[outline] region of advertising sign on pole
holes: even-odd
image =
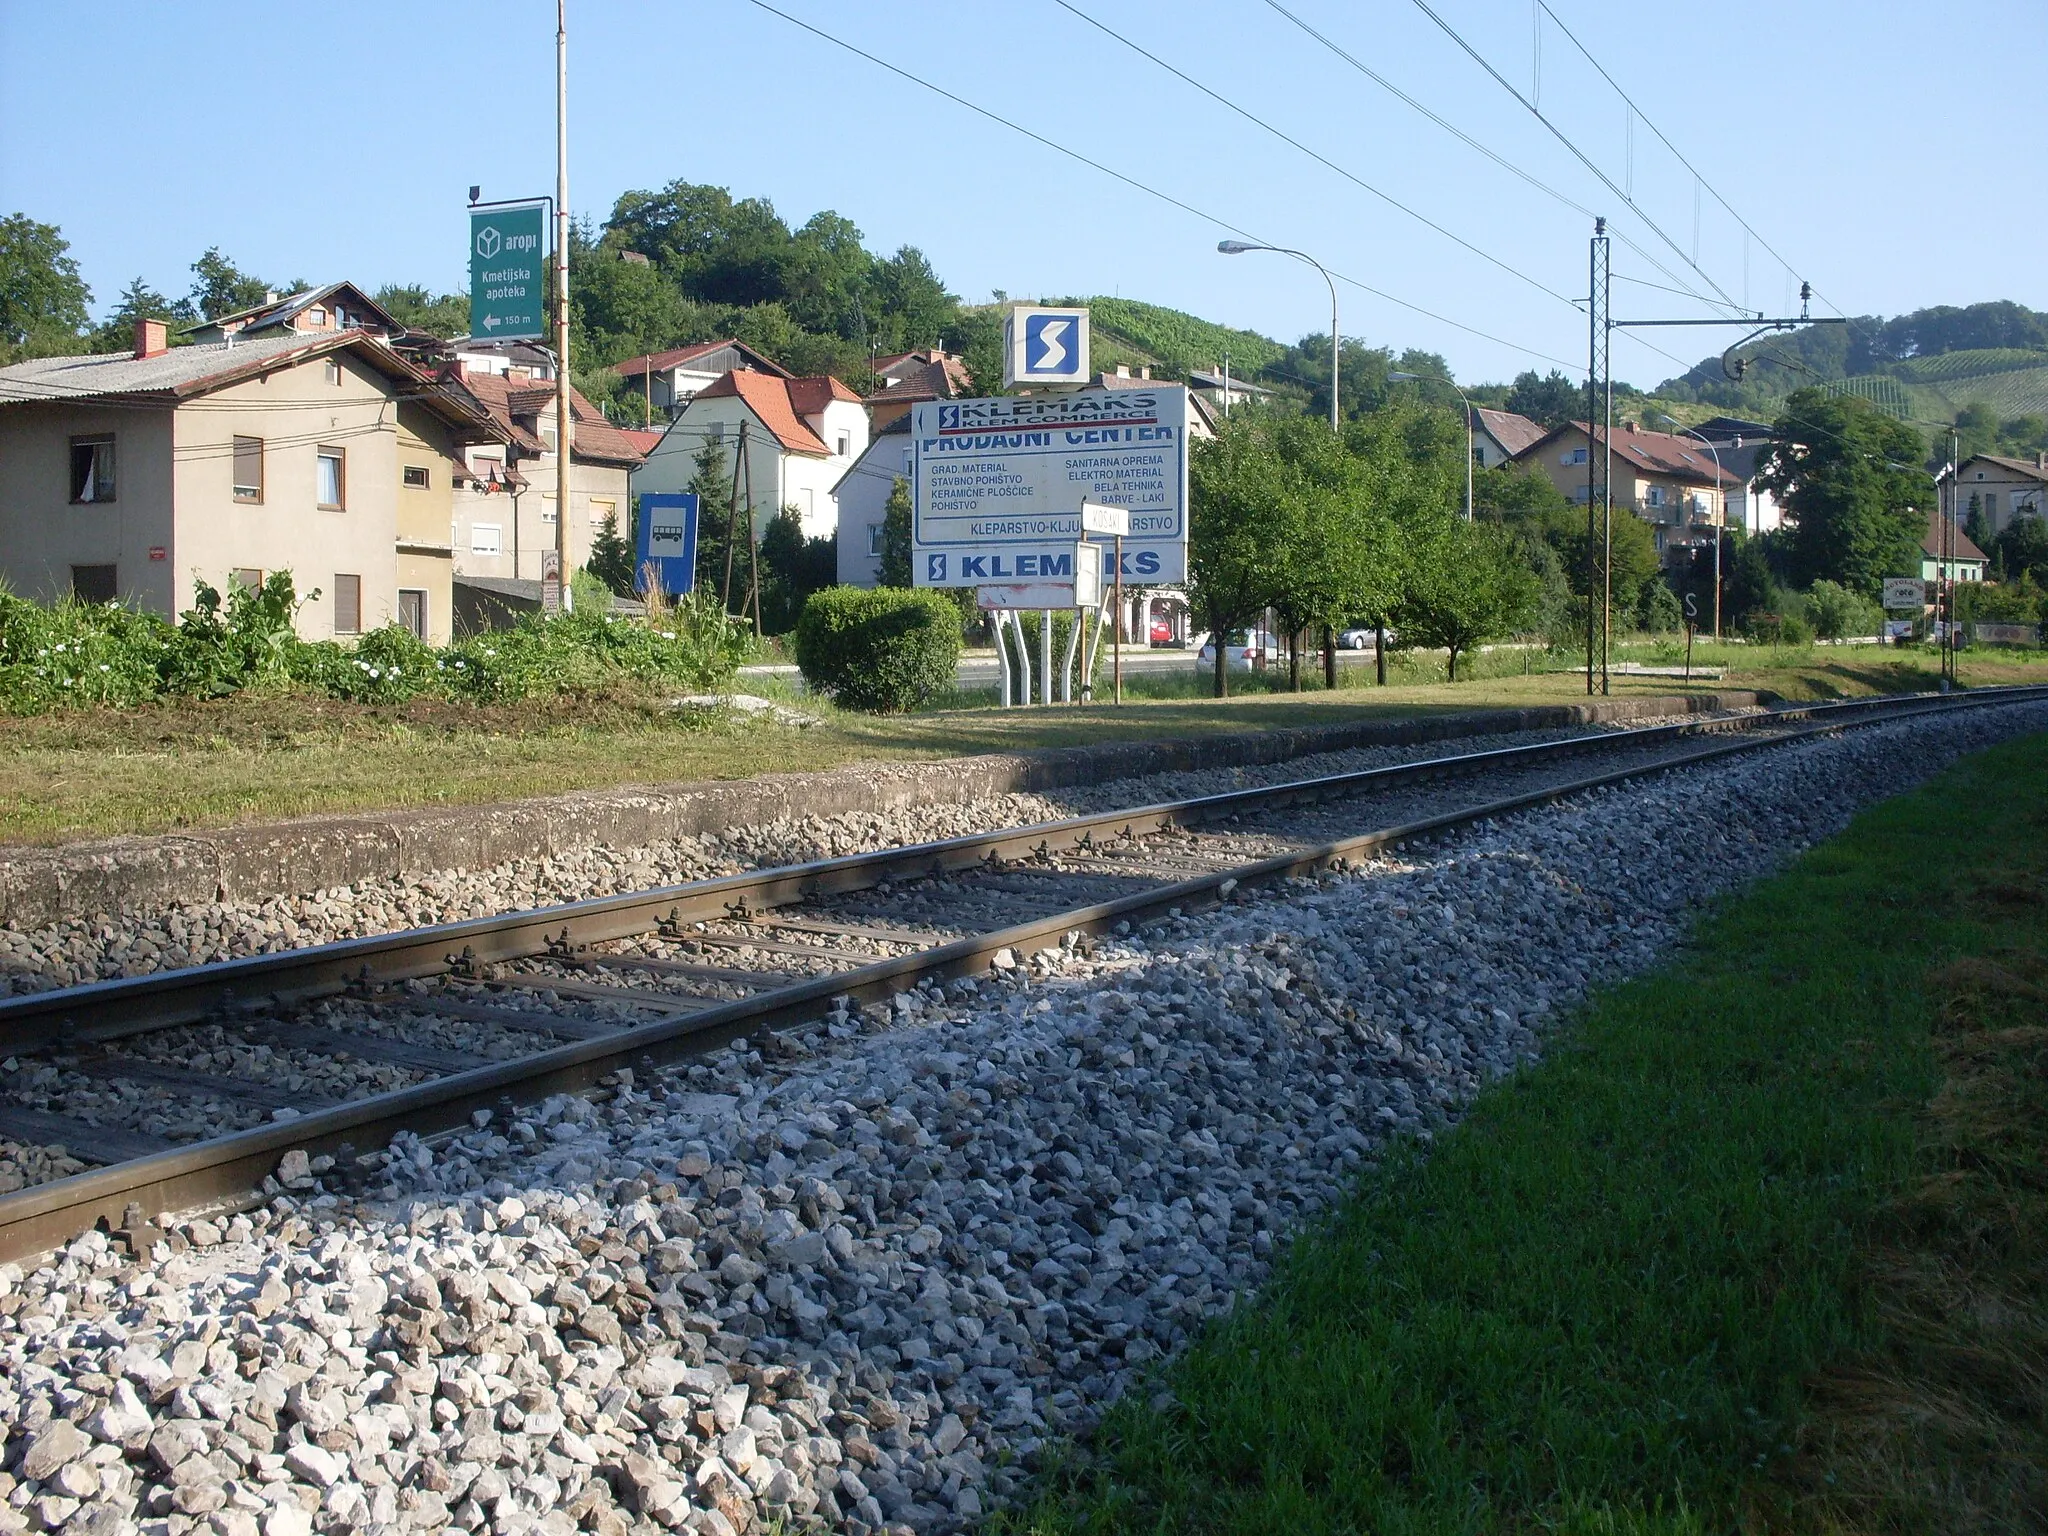
[[[1921,578],[1885,578],[1883,582],[1882,606],[1889,611],[1920,610],[1927,603],[1926,584]]]
[[[1089,373],[1089,311],[1084,307],[1058,307],[1012,305],[1005,319],[1003,386],[1007,388],[1020,385],[1083,384]]]
[[[1187,398],[1183,385],[1159,385],[1136,390],[918,403],[912,417],[913,580],[920,587],[970,587],[1044,581],[1072,582],[1074,541],[1084,535],[1081,507],[1086,501],[1129,509],[1120,578],[1141,585],[1177,584],[1186,578]]]
[[[643,593],[648,590],[650,574],[662,593],[671,596],[688,594],[694,589],[699,500],[696,492],[665,493],[643,493],[639,500],[639,522],[634,586]]]
[[[470,332],[475,337],[494,340],[543,337],[546,333],[543,296],[547,254],[542,203],[537,202],[470,209]]]

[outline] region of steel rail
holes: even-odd
[[[99,1042],[187,1023],[214,1021],[341,994],[353,987],[443,974],[460,967],[536,957],[564,944],[587,945],[648,933],[672,917],[680,923],[721,919],[735,911],[788,905],[807,896],[840,894],[897,879],[947,873],[985,863],[1089,847],[1097,836],[1198,825],[1237,814],[1353,795],[1384,787],[1724,731],[1948,702],[1928,694],[1909,699],[1859,700],[1578,736],[1293,781],[679,884],[0,999],[0,1051],[19,1052]]]
[[[1322,870],[1406,841],[1553,802],[1595,789],[1868,724],[2048,698],[2048,687],[2015,687],[1954,696],[1924,696],[1811,707],[1700,725],[1808,721],[1803,726],[1752,739],[1721,742],[1274,856],[947,943],[647,1024],[175,1149],[111,1165],[0,1196],[0,1262],[38,1256],[98,1224],[117,1227],[137,1205],[147,1214],[212,1206],[248,1198],[295,1148],[314,1155],[380,1147],[401,1130],[429,1135],[464,1124],[477,1111],[589,1088],[621,1067],[639,1068],[705,1053],[762,1030],[815,1020],[836,997],[876,1002],[925,980],[980,974],[1000,950],[1026,951],[1151,915],[1220,899],[1234,889]],[[1189,806],[1273,801],[1288,792],[1399,771],[1380,769],[1033,827],[1005,835],[1011,844],[1055,828],[1169,817]],[[1530,752],[1536,749],[1515,748],[1403,766],[1406,771]],[[1684,731],[1685,727],[1657,727],[1590,739],[1604,744]],[[871,854],[809,866],[852,874]],[[800,868],[766,872],[771,890],[795,879]],[[904,851],[923,854],[983,840],[971,837]],[[583,903],[521,917],[557,922]],[[661,892],[663,902],[690,886]],[[429,932],[474,928],[467,922]]]

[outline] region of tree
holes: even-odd
[[[1214,439],[1194,442],[1189,463],[1190,543],[1190,601],[1210,632],[1214,647],[1214,690],[1217,697],[1228,696],[1227,649],[1231,634],[1257,617],[1272,596],[1276,571],[1269,529],[1283,514],[1285,470],[1272,442],[1271,423],[1249,412],[1232,416]]]
[[[57,226],[35,221],[18,212],[0,220],[0,361],[26,355],[51,355],[75,346],[89,319],[90,292]]]
[[[469,325],[469,302],[467,294],[453,293],[434,295],[426,286],[389,284],[372,294],[373,300],[402,324],[445,340],[467,333]]]
[[[2037,582],[2048,584],[2048,522],[2037,516],[2016,516],[1995,541],[1996,550],[2002,561],[2006,578],[2016,582],[2030,577]]]
[[[1527,370],[1516,376],[1506,399],[1506,409],[1529,419],[1550,430],[1577,420],[1584,420],[1586,415],[1586,392],[1583,384],[1574,381],[1557,369],[1541,377],[1533,370]]]
[[[191,318],[210,320],[264,303],[268,287],[263,279],[243,272],[221,254],[218,247],[211,247],[190,266],[196,281],[182,308]]]
[[[635,550],[628,537],[620,532],[616,512],[606,512],[593,539],[586,569],[616,595],[631,597],[635,588]]]
[[[728,548],[727,527],[733,504],[733,480],[725,462],[724,443],[707,440],[694,457],[694,472],[689,488],[699,499],[695,590],[700,594],[720,594],[724,593]],[[733,528],[737,539],[744,539],[746,530],[736,521]],[[741,565],[734,559],[736,576]],[[740,516],[749,515],[743,507]]]
[[[1788,554],[1794,582],[1804,587],[1821,578],[1833,581],[1875,597],[1885,576],[1918,569],[1920,542],[1935,492],[1931,478],[1917,466],[1925,449],[1917,430],[1886,415],[1861,397],[1831,395],[1810,387],[1792,393],[1774,428],[1775,439],[1760,458],[1758,482],[1778,498],[1790,522]]]
[[[885,503],[883,525],[879,585],[889,587],[909,587],[913,585],[912,558],[913,543],[912,517],[913,511],[909,482],[898,476]]]
[[[937,345],[959,314],[959,300],[947,290],[924,254],[915,247],[905,245],[892,256],[873,264],[871,286],[873,310],[871,341],[880,351],[893,352]]]
[[[1404,643],[1447,649],[1449,678],[1455,682],[1459,655],[1485,640],[1512,633],[1533,615],[1538,591],[1536,579],[1519,555],[1511,536],[1499,526],[1465,521],[1450,511],[1436,511],[1411,521],[1404,530],[1406,550],[1403,591],[1395,613]]]
[[[837,550],[836,537],[805,537],[798,508],[786,505],[770,520],[759,541],[762,570],[762,624],[766,633],[781,634],[794,628],[810,594],[836,584]]]
[[[134,329],[138,320],[155,319],[171,324],[180,318],[179,307],[138,276],[125,289],[112,312],[92,333],[88,340],[89,349],[97,354],[128,350],[133,345]]]

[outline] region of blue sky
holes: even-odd
[[[571,0],[571,206],[601,218],[621,191],[687,178],[770,199],[793,224],[828,206],[853,219],[874,249],[917,244],[962,297],[1121,293],[1290,339],[1327,325],[1327,294],[1315,273],[1276,256],[1214,254],[1230,228],[1313,252],[1331,267],[1441,318],[1341,285],[1346,334],[1441,351],[1465,381],[1584,361],[1584,320],[1555,295],[1585,291],[1587,218],[1458,140],[1326,50],[1262,0],[1073,0],[1073,4],[1523,275],[1505,273],[1237,116],[1050,1],[776,0],[795,15],[1221,220],[1173,208],[832,47],[743,0]],[[1285,0],[1289,10],[1523,173],[1613,223],[1680,280],[1618,244],[1617,275],[1704,290],[1696,264],[1734,300],[1776,310],[1797,286],[1763,241],[1850,314],[2006,297],[2048,309],[2048,205],[2039,194],[2039,79],[2048,78],[2048,14],[2038,1],[1726,0],[1712,7],[1550,0],[1551,8],[1638,103],[1639,121],[1547,17],[1538,47],[1530,0],[1430,0],[1440,16],[1546,113],[1622,190],[1610,191],[1409,0]],[[553,5],[544,0],[359,0],[347,7],[186,1],[72,6],[0,0],[0,207],[61,225],[102,309],[134,275],[176,295],[209,244],[263,277],[463,285],[465,187],[502,197],[553,190]],[[1616,286],[1617,314],[1710,314],[1697,299],[1625,282]],[[1675,362],[1623,341],[1616,372],[1642,384],[1678,371]],[[1704,330],[1655,338],[1688,362],[1739,334]],[[1756,231],[1752,238],[1658,141],[1658,127]]]

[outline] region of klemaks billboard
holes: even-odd
[[[1084,501],[1129,508],[1131,529],[1124,541],[1123,578],[1128,585],[1178,584],[1186,579],[1187,400],[1184,385],[1158,385],[1142,389],[921,403],[913,407],[913,579],[918,586],[949,587],[1073,580],[1073,545],[1083,537],[1080,508]]]

